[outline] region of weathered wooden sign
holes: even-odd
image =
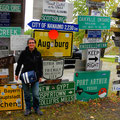
[[[46,79],[53,80],[59,78],[63,76],[64,62],[64,60],[44,60],[43,63],[43,77]]]

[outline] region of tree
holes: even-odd
[[[32,38],[33,30],[32,29],[28,29],[28,30],[24,32],[24,35],[31,35]]]

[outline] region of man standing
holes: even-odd
[[[17,65],[15,72],[15,79],[18,80],[18,76],[20,72],[20,70],[23,64],[23,67],[21,73],[27,72],[33,70],[35,71],[37,75],[37,80],[33,83],[29,84],[25,84],[22,80],[22,85],[24,92],[25,102],[26,106],[26,110],[24,114],[26,116],[30,115],[31,113],[31,99],[30,92],[31,94],[30,90],[32,89],[33,105],[33,107],[35,111],[38,115],[42,115],[43,114],[42,111],[39,110],[39,84],[42,80],[43,71],[43,67],[41,53],[38,51],[37,50],[35,46],[36,44],[36,42],[34,38],[29,38],[27,42],[27,46],[25,50],[21,52],[20,56],[18,60]]]

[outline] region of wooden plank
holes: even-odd
[[[111,31],[116,32],[120,32],[120,28],[111,27],[110,30]]]

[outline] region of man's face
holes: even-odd
[[[34,40],[29,40],[28,45],[28,46],[30,50],[34,50],[35,46],[36,45]]]

